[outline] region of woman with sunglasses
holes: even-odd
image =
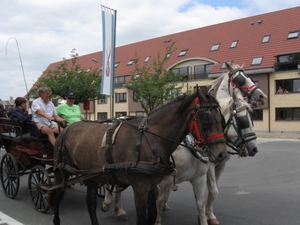
[[[68,92],[66,96],[66,103],[60,104],[56,109],[58,115],[67,121],[68,126],[69,125],[75,122],[77,122],[83,120],[82,114],[79,106],[75,104],[74,105],[75,99],[75,94],[72,92]]]

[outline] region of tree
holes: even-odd
[[[133,97],[133,101],[140,103],[145,113],[149,115],[149,112],[166,101],[170,100],[178,96],[178,89],[182,90],[178,86],[180,82],[182,82],[183,77],[178,74],[173,73],[172,69],[168,70],[164,67],[168,61],[168,57],[161,58],[160,52],[158,52],[156,58],[154,58],[152,64],[144,64],[141,67],[139,63],[140,60],[136,53],[134,63],[134,70],[131,74],[131,78],[130,82],[125,86],[134,92]],[[172,53],[177,49],[174,47],[175,43],[174,42],[166,48],[166,53]]]
[[[90,100],[94,100],[95,98],[100,97],[99,91],[101,79],[100,75],[100,71],[96,69],[90,71],[86,68],[82,68],[80,64],[78,63],[79,57],[78,53],[75,53],[76,49],[73,49],[70,54],[71,58],[67,59],[63,58],[63,62],[57,66],[55,70],[48,70],[46,76],[39,79],[38,87],[46,86],[52,88],[52,96],[58,97],[65,98],[66,92],[70,91],[74,92],[76,96],[76,103],[81,103],[86,102]]]

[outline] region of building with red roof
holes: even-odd
[[[185,82],[189,87],[198,86],[205,86],[213,79],[227,71],[224,65],[225,61],[236,64],[242,65],[245,71],[268,96],[267,103],[260,108],[254,109],[255,130],[268,132],[275,131],[300,131],[300,31],[300,6],[287,9],[254,16],[186,31],[155,38],[117,47],[115,55],[114,116],[125,115],[142,115],[143,111],[139,104],[132,101],[132,92],[123,86],[134,69],[132,61],[136,53],[143,63],[151,63],[153,58],[157,56],[158,51],[162,54],[166,54],[166,47],[174,41],[177,49],[170,55],[166,67],[171,68],[175,67],[180,74],[189,76]],[[90,103],[89,119],[95,120],[109,118],[111,114],[111,97]],[[83,68],[90,69],[101,68],[102,51],[79,56],[79,62]],[[279,85],[289,93],[281,94],[276,93]],[[46,70],[53,69],[62,62],[56,62],[50,64]]]

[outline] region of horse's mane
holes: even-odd
[[[178,102],[183,101],[182,105],[185,102],[190,102],[185,104],[187,104],[187,105],[191,103],[195,97],[196,93],[192,95],[187,95],[183,94],[172,100],[160,106],[155,108],[156,109],[151,110],[149,114],[148,115],[148,116],[151,115],[159,110],[161,110],[167,107],[168,107],[173,104]]]
[[[173,104],[178,102],[182,101],[182,102],[176,113],[181,113],[194,101],[197,96],[197,93],[192,93],[194,94],[188,95],[184,94],[179,96],[175,99],[156,108],[151,111],[148,115],[148,116],[154,113],[159,110],[161,110],[168,107]],[[206,98],[208,99],[210,103],[214,103],[219,104],[219,103],[216,99],[216,98],[208,94],[205,94]]]
[[[227,76],[228,72],[226,72],[221,75],[221,76],[214,80],[210,82],[209,81],[209,85],[211,85],[211,89],[210,87],[209,92],[213,90],[217,90],[218,89],[220,85],[223,80],[223,79],[227,79],[228,81],[228,76]],[[232,64],[231,66],[234,70],[239,69],[243,69],[243,65],[241,66],[237,64]],[[226,75],[227,77],[225,77]]]

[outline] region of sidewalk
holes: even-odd
[[[300,140],[300,132],[296,133],[298,132],[271,132],[273,133],[265,132],[258,132],[260,131],[256,132],[257,137],[260,138],[270,138],[287,139],[296,139]]]

